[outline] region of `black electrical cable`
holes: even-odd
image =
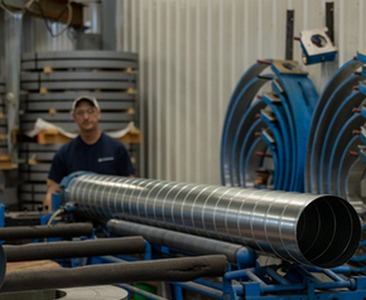
[[[39,1],[35,1],[32,3],[36,3],[38,6],[41,13],[42,19],[44,20],[47,30],[51,35],[53,37],[58,37],[59,35],[63,33],[63,31],[61,31],[61,33],[56,34],[53,32],[51,27],[49,23],[50,21],[54,22],[58,22],[67,10],[70,14],[69,8],[68,10],[69,4],[68,2],[60,13],[56,18],[51,20],[51,19],[47,17],[43,8],[40,2]],[[68,29],[69,25],[69,23],[67,26]]]

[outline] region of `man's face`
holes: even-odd
[[[72,114],[75,121],[81,131],[92,131],[98,128],[98,123],[100,119],[101,111],[96,108],[88,101],[80,101]]]

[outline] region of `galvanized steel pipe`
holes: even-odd
[[[249,246],[258,251],[302,264],[311,265],[328,268],[338,266],[348,261],[355,252],[359,242],[361,229],[359,217],[350,203],[338,197],[330,195],[318,195],[290,192],[234,188],[212,185],[202,185],[135,178],[129,178],[92,174],[84,174],[77,176],[71,176],[64,181],[65,189],[65,200],[76,202],[81,213],[88,217],[99,220],[118,218],[164,228],[208,237]]]

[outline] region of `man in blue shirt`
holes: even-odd
[[[91,171],[99,174],[125,176],[132,176],[134,173],[134,169],[127,151],[123,144],[107,135],[100,130],[98,124],[101,117],[101,111],[96,98],[88,96],[80,96],[73,101],[71,113],[75,122],[79,128],[79,135],[74,139],[61,147],[54,157],[48,177],[48,189],[46,197],[43,204],[47,211],[51,209],[51,195],[58,190],[59,184],[64,177],[76,171]]]

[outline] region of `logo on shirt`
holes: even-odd
[[[105,157],[101,158],[98,158],[98,162],[100,163],[109,161],[113,161],[114,159],[114,157]]]

